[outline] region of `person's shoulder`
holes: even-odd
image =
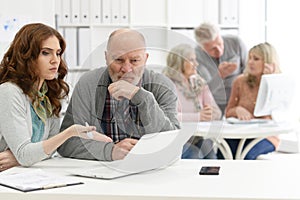
[[[199,56],[203,54],[206,54],[204,50],[198,45],[197,46],[196,45],[194,49],[196,54],[198,56]]]
[[[22,93],[22,92],[21,88],[14,83],[8,82],[4,82],[6,83],[2,83],[0,86],[0,91],[1,93],[6,92],[13,93],[11,92],[16,93]]]
[[[84,73],[80,78],[78,82],[83,83],[95,83],[95,80],[97,83],[99,79],[103,73],[105,71],[106,67],[102,67],[98,68],[92,69],[91,70]]]
[[[237,45],[243,44],[243,42],[240,37],[236,35],[229,34],[227,35],[223,35],[222,37],[224,41],[225,42],[239,44]]]
[[[163,74],[158,72],[156,72],[152,70],[145,69],[145,73],[147,77],[148,76],[150,80],[155,81],[156,83],[160,82],[164,83],[162,82],[168,83],[172,83],[172,81],[167,77]]]
[[[156,89],[169,90],[175,92],[176,90],[176,88],[173,82],[173,81],[163,74],[152,70],[145,69],[143,79],[143,87],[148,90],[152,90],[150,88],[154,89],[155,87]]]
[[[26,96],[23,92],[21,88],[14,83],[9,82],[5,82],[0,85],[0,97],[1,99],[5,98],[6,100],[11,101],[13,99],[22,99],[26,98]]]
[[[96,77],[100,74],[98,73],[103,73],[103,71],[107,68],[105,67],[100,67],[98,68],[92,69],[84,73],[81,77],[81,79]]]
[[[234,84],[238,84],[241,85],[244,81],[245,83],[246,77],[246,75],[245,74],[241,74],[239,75],[235,78],[233,85]]]
[[[234,42],[239,41],[240,41],[240,38],[236,35],[229,34],[225,35],[222,35],[223,40],[226,41],[236,41]]]

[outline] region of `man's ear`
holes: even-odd
[[[107,51],[104,52],[105,54],[106,65],[108,66],[108,62],[109,58],[108,60],[108,55]]]
[[[145,58],[146,56],[145,60],[146,62],[149,56],[149,53],[145,53]]]

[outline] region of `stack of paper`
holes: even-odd
[[[83,184],[82,182],[78,181],[72,177],[58,176],[58,175],[43,171],[44,170],[38,169],[33,169],[25,172],[15,173],[1,173],[0,176],[0,185],[4,186],[21,191],[25,192],[55,188],[69,186],[74,185]]]

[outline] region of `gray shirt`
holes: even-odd
[[[33,143],[31,142],[32,130],[32,126],[30,106],[30,101],[27,95],[25,95],[21,89],[17,85],[7,82],[0,85],[0,102],[1,100],[0,109],[0,152],[10,149],[16,158],[19,163],[23,166],[29,166],[33,164],[46,158],[50,157],[50,155],[45,154],[43,147],[42,142]],[[44,130],[44,134],[42,140],[46,140],[59,132],[59,118],[48,118],[46,122]]]
[[[222,37],[224,41],[224,54],[218,59],[213,58],[208,55],[203,49],[198,46],[196,48],[196,55],[199,65],[197,69],[199,74],[206,80],[213,95],[217,103],[224,113],[224,106],[226,106],[230,96],[232,84],[233,80],[240,74],[244,71],[246,65],[247,51],[245,44],[236,36],[227,35]],[[220,63],[225,61],[232,61],[237,62],[238,66],[236,70],[230,75],[224,79],[220,79],[218,72],[218,67]]]
[[[131,100],[131,102],[138,107],[139,115],[145,131],[145,133],[151,133],[172,130],[179,128],[179,123],[177,119],[177,99],[175,87],[170,80],[161,74],[145,69],[142,80],[142,86],[140,89]],[[98,132],[101,132],[101,126],[99,118],[101,118],[103,113],[109,80],[109,76],[107,67],[100,68],[90,71],[84,74],[77,83],[73,92],[71,100],[67,109],[66,114],[62,123],[61,130],[63,130],[75,123],[84,125],[86,121],[90,125],[96,126]],[[73,137],[66,141],[58,150],[61,155],[67,157],[79,158],[83,159],[112,160],[111,156],[112,150],[114,144],[90,140],[86,140]]]

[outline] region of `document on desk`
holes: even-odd
[[[84,184],[83,183],[77,180],[72,177],[60,176],[47,172],[44,171],[40,169],[33,169],[25,172],[15,173],[17,172],[9,173],[1,173],[0,176],[0,185],[4,186],[24,192],[28,192],[38,190],[42,190],[55,188],[75,185],[82,184]]]
[[[269,119],[259,119],[255,118],[257,119],[243,120],[239,120],[238,118],[232,117],[228,117],[230,118],[226,118],[226,121],[231,124],[245,124],[243,125],[252,124],[270,124],[274,123],[274,121]]]

